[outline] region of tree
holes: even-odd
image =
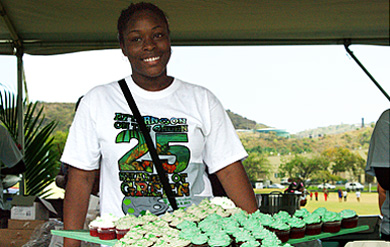
[[[23,195],[36,195],[44,198],[51,195],[50,189],[46,187],[53,182],[59,168],[59,162],[55,153],[51,151],[53,144],[53,137],[50,136],[56,126],[56,121],[51,121],[48,123],[44,123],[45,117],[42,113],[43,107],[37,110],[37,104],[29,103],[27,104],[24,100],[24,136],[25,140],[24,159],[27,171],[24,173],[25,183],[25,191],[21,191]],[[0,120],[12,135],[15,141],[18,139],[17,109],[15,96],[10,93],[3,92],[5,93],[0,93]]]
[[[358,177],[364,172],[365,160],[359,155],[352,152],[348,149],[344,147],[338,147],[334,148],[330,148],[324,151],[323,155],[328,158],[331,163],[332,161],[331,169],[333,174],[337,174],[341,172],[349,172],[356,177]]]
[[[311,157],[307,157],[300,155],[296,155],[290,160],[284,161],[279,168],[280,173],[284,173],[291,178],[299,178],[304,181],[310,178],[313,178],[317,176],[325,176],[329,165],[328,161],[323,157],[318,155]]]
[[[267,177],[270,173],[271,167],[270,163],[266,156],[260,154],[255,152],[250,152],[247,158],[243,162],[244,167],[248,175],[250,181],[255,182],[253,181],[257,181],[261,178]]]

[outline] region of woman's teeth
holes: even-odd
[[[157,60],[161,57],[150,57],[152,58],[147,58],[142,61],[146,62],[152,62]]]

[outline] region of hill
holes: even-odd
[[[46,121],[52,121],[54,120],[58,122],[57,126],[55,130],[56,131],[58,131],[67,132],[73,120],[75,111],[75,103],[53,103],[41,102],[37,102],[37,108],[40,109],[43,105],[43,114],[45,115]]]
[[[315,129],[306,130],[295,134],[295,137],[301,138],[308,137],[320,137],[326,135],[335,134],[339,134],[351,131],[357,130],[361,128],[362,128],[361,124],[341,124],[339,125],[333,125],[325,127],[319,127]],[[366,127],[373,127],[375,123],[371,123],[365,126]]]
[[[50,121],[54,120],[58,121],[58,126],[56,127],[56,131],[67,132],[73,120],[74,115],[75,111],[75,103],[56,103],[42,102],[38,102],[38,108],[44,106],[43,112],[47,120]],[[269,127],[265,125],[257,123],[254,121],[241,116],[238,114],[234,113],[227,109],[227,113],[232,121],[235,128],[238,129],[247,129],[264,128]]]
[[[74,115],[75,111],[75,103],[58,103],[38,102],[38,108],[44,106],[43,112],[47,120],[48,121],[57,120],[58,124],[55,131],[67,132],[73,120]],[[353,132],[360,129],[361,126],[344,124],[339,125],[335,125],[308,130],[293,135],[293,139],[306,138],[310,138],[325,137],[328,135],[336,135],[349,132]],[[256,121],[248,119],[240,115],[229,110],[226,111],[232,121],[233,124],[236,129],[247,129],[251,130],[256,129],[265,128],[269,127],[266,124],[258,123]],[[366,127],[373,127],[373,123]],[[369,133],[365,133],[366,136]]]

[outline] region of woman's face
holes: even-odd
[[[124,55],[127,56],[131,65],[133,77],[140,79],[143,78],[154,78],[164,76],[166,76],[166,67],[171,55],[171,50],[170,39],[167,25],[162,19],[151,11],[146,10],[134,14],[134,16],[129,20],[127,28],[123,32],[124,41],[121,44],[121,48]]]

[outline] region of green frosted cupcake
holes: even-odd
[[[341,227],[344,228],[352,228],[357,227],[358,223],[358,216],[354,210],[349,209],[345,209],[340,212],[342,218]]]
[[[205,234],[200,233],[200,234],[193,235],[192,239],[191,237],[191,242],[193,247],[199,247],[208,246],[208,244],[207,244],[209,239],[207,235]]]
[[[231,239],[228,234],[224,233],[220,233],[212,236],[209,236],[208,244],[212,247],[226,247],[230,245],[231,243]]]

